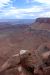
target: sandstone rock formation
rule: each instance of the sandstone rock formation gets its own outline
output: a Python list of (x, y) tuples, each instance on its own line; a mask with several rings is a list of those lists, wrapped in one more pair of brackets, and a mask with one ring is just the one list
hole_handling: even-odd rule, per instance
[(27, 50), (21, 50), (19, 54), (16, 54), (9, 58), (0, 68), (0, 72), (5, 70), (11, 68), (18, 66), (18, 65), (21, 61), (22, 60), (28, 57), (29, 55), (29, 51)]
[(43, 23), (50, 23), (50, 18), (38, 18), (37, 17), (36, 22)]
[[(28, 50), (22, 50), (19, 52), (19, 54), (16, 54), (11, 57), (0, 67), (0, 75), (4, 75), (2, 74), (3, 72), (6, 71), (6, 73), (8, 73), (8, 71), (7, 70), (9, 70), (10, 69), (10, 71), (13, 71), (13, 68), (15, 70), (15, 73), (17, 72), (17, 75), (32, 75), (33, 74), (34, 75), (35, 74), (35, 75), (47, 75), (45, 74), (46, 73), (45, 70), (48, 66), (45, 66), (45, 63), (43, 62), (43, 57), (42, 57), (43, 52), (42, 53), (40, 53), (40, 48), (41, 48), (40, 46), (39, 50), (36, 50), (34, 52), (32, 52)], [(44, 50), (45, 49), (45, 47), (42, 48), (43, 49), (43, 51), (46, 51)], [(50, 57), (49, 57), (48, 62), (49, 62), (50, 59)], [(11, 75), (11, 74), (8, 74), (8, 75)], [(46, 50), (48, 52), (48, 50)], [(16, 74), (14, 74), (14, 75), (16, 75)], [(7, 75), (5, 74), (5, 75)], [(44, 49), (43, 49), (44, 48)], [(45, 52), (44, 52), (45, 53)], [(48, 56), (48, 55), (47, 55)], [(50, 64), (50, 63), (49, 63)], [(12, 74), (13, 75), (13, 74)]]

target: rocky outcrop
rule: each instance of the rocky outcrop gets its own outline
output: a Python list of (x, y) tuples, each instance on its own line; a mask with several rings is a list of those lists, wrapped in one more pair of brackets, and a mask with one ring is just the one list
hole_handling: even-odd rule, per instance
[(35, 22), (44, 23), (50, 23), (50, 18), (37, 18)]

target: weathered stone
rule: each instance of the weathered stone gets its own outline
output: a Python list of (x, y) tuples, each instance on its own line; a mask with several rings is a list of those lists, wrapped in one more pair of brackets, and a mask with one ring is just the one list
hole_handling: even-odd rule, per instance
[(35, 22), (44, 23), (50, 23), (50, 18), (37, 18)]

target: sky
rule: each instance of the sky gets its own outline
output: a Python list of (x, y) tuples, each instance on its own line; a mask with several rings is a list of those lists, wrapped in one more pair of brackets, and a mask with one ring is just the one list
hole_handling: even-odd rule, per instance
[(50, 0), (0, 0), (0, 19), (34, 19), (40, 17), (50, 17)]

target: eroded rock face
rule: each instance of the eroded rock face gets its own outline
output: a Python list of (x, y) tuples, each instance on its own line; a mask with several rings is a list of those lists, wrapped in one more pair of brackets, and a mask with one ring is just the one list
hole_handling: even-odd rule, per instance
[(50, 23), (50, 18), (37, 18), (35, 22), (44, 23)]
[(20, 59), (19, 54), (15, 54), (17, 55), (14, 55), (11, 57), (6, 61), (5, 62), (0, 68), (0, 72), (1, 72), (9, 68), (13, 68), (13, 67), (17, 66), (17, 65), (20, 61)]
[[(5, 73), (5, 75), (33, 75), (31, 74), (35, 75), (33, 74), (40, 75), (47, 75), (44, 73), (46, 73), (44, 69), (43, 68), (45, 68), (41, 65), (43, 65), (42, 59), (41, 59), (38, 51), (37, 50), (33, 52), (35, 53), (28, 51), (30, 50), (22, 50), (18, 53), (20, 54), (16, 54), (9, 58), (0, 68), (0, 75), (4, 75), (2, 74)], [(50, 61), (50, 56), (49, 59)], [(41, 66), (42, 68), (40, 68)], [(40, 54), (41, 54), (41, 53), (40, 52)]]
[[(5, 75), (8, 74), (8, 75), (11, 75), (11, 74), (13, 75), (15, 75), (16, 71), (18, 71), (19, 75), (31, 75), (33, 73), (34, 68), (32, 69), (33, 66), (34, 66), (33, 63), (35, 63), (32, 60), (35, 60), (32, 58), (33, 56), (32, 53), (29, 50), (21, 50), (19, 53), (19, 54), (16, 54), (9, 58), (0, 68), (0, 73), (1, 73), (1, 75), (2, 75), (3, 72), (6, 73)], [(16, 67), (16, 70), (14, 69)], [(19, 66), (19, 64), (21, 65)], [(8, 73), (11, 73), (11, 74)], [(23, 62), (23, 61), (25, 61)], [(24, 64), (22, 65), (22, 64)], [(23, 66), (23, 65), (25, 65)], [(27, 71), (29, 71), (27, 72)], [(31, 53), (31, 54), (30, 53)], [(13, 70), (14, 70), (14, 71)], [(13, 73), (13, 74), (12, 74)]]
[(18, 66), (18, 65), (21, 61), (22, 60), (28, 57), (29, 55), (29, 51), (27, 50), (22, 50), (18, 53), (20, 54), (16, 54), (12, 56), (6, 61), (5, 62), (0, 68), (0, 72), (5, 71), (5, 70), (13, 68)]

